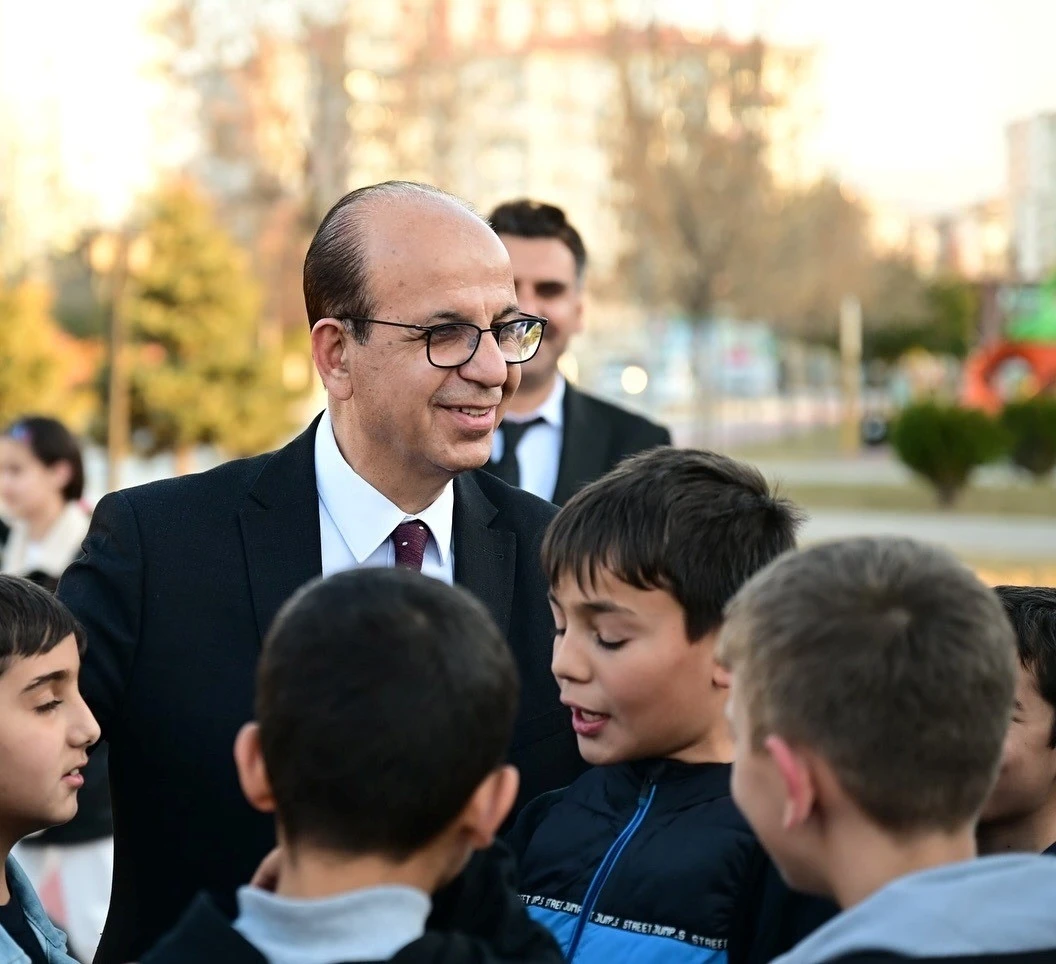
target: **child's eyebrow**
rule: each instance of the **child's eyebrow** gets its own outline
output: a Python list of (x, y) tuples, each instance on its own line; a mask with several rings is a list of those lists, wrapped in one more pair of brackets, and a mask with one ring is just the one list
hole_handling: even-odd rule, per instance
[(55, 682), (64, 682), (68, 680), (71, 675), (69, 671), (65, 670), (59, 670), (37, 677), (24, 687), (22, 693), (27, 693), (42, 686)]
[(595, 601), (588, 601), (578, 604), (578, 608), (594, 614), (615, 614), (634, 615), (634, 611), (626, 607), (621, 606), (609, 600), (597, 600)]

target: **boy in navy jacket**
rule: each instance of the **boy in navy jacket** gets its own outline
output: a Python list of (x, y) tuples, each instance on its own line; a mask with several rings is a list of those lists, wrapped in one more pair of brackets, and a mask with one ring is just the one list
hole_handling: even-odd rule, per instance
[(1013, 631), (996, 595), (945, 550), (906, 539), (859, 539), (825, 544), (782, 558), (752, 580), (732, 603), (720, 638), (719, 656), (732, 670), (731, 711), (735, 734), (734, 797), (791, 886), (834, 898), (844, 910), (780, 959), (781, 964), (874, 964), (904, 960), (1048, 964), (1056, 959), (1056, 861), (1033, 854), (976, 857), (975, 824), (995, 779), (1014, 703), (1016, 651)]
[(584, 759), (596, 767), (566, 789), (539, 798), (522, 813), (507, 839), (520, 858), (522, 896), (533, 916), (555, 934), (567, 958), (577, 964), (662, 961), (678, 963), (766, 961), (787, 948), (831, 909), (791, 894), (781, 882), (730, 796), (731, 740), (725, 715), (728, 675), (715, 659), (715, 642), (725, 604), (754, 572), (793, 546), (799, 514), (791, 504), (774, 496), (757, 470), (719, 455), (693, 450), (659, 449), (630, 459), (571, 499), (551, 524), (542, 547), (556, 625), (552, 666)]

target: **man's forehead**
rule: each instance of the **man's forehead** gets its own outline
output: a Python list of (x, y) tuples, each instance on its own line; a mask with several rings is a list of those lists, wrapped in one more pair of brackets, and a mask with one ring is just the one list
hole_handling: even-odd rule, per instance
[(574, 275), (576, 271), (575, 259), (571, 251), (564, 242), (556, 238), (528, 238), (500, 233), (499, 237), (509, 253), (515, 276), (519, 279), (523, 277), (547, 276), (559, 278), (563, 278)]

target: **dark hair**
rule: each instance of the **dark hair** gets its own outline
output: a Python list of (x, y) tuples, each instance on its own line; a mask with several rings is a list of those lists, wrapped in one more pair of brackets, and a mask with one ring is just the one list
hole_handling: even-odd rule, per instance
[(687, 637), (696, 641), (721, 624), (724, 606), (752, 574), (795, 545), (795, 534), (802, 515), (792, 503), (773, 494), (756, 468), (712, 452), (662, 447), (624, 460), (619, 466), (575, 495), (560, 511), (547, 529), (542, 548), (543, 565), (552, 587), (566, 574), (574, 574), (580, 585), (594, 582), (598, 569), (603, 567), (636, 589), (667, 589), (684, 609)]
[(405, 569), (364, 568), (342, 572), (309, 584), (282, 608), (265, 640), (259, 668), (256, 708), (265, 762), (283, 831), (292, 839), (343, 852), (379, 854), (402, 860), (428, 843), (457, 817), (483, 779), (503, 762), (511, 738), (518, 694), (516, 667), (505, 640), (481, 604), (464, 591)]
[[(310, 329), (322, 318), (348, 319), (373, 317), (377, 308), (370, 286), (363, 231), (367, 221), (360, 210), (369, 202), (427, 197), (444, 198), (474, 214), (472, 207), (457, 197), (430, 185), (409, 181), (393, 180), (356, 189), (342, 197), (325, 215), (314, 236), (306, 255), (303, 273), (304, 298)], [(362, 321), (349, 321), (346, 326), (359, 343), (368, 341), (370, 326)]]
[[(1020, 662), (1035, 680), (1039, 693), (1046, 702), (1056, 710), (1056, 588), (1002, 585), (995, 590), (1015, 631)], [(1056, 721), (1050, 739), (1050, 747), (1056, 748)]]
[(0, 673), (4, 672), (14, 658), (35, 656), (49, 652), (70, 635), (75, 637), (79, 653), (83, 656), (86, 644), (85, 632), (66, 606), (48, 591), (23, 578), (0, 573)]
[(953, 831), (976, 819), (996, 777), (1013, 704), (1015, 669), (1013, 631), (994, 592), (945, 549), (903, 538), (856, 538), (818, 545), (783, 557), (752, 578), (730, 604), (716, 654), (735, 674), (735, 698), (743, 709), (752, 746), (761, 747), (769, 735), (777, 735), (824, 756), (849, 796), (875, 823), (891, 832)]
[(49, 468), (60, 462), (67, 462), (70, 467), (70, 478), (61, 493), (68, 503), (82, 498), (85, 483), (82, 453), (78, 441), (62, 422), (48, 417), (30, 415), (20, 418), (7, 427), (3, 434), (28, 446), (36, 459)]
[(587, 264), (587, 253), (580, 234), (567, 220), (564, 211), (557, 206), (526, 199), (521, 199), (501, 204), (495, 208), (488, 219), (496, 233), (525, 238), (554, 238), (566, 245), (574, 257), (577, 277), (582, 278)]

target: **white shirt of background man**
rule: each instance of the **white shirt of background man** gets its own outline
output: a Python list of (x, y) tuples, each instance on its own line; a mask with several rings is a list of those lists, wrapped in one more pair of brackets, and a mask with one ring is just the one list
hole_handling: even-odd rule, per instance
[[(517, 458), (520, 474), (520, 488), (548, 501), (552, 501), (556, 488), (562, 451), (563, 431), (563, 404), (566, 388), (566, 380), (559, 374), (550, 395), (535, 411), (524, 415), (513, 415), (507, 412), (502, 422), (526, 422), (540, 417), (545, 421), (528, 428), (517, 447)], [(501, 427), (494, 435), (492, 461), (498, 462), (503, 456), (505, 439)]]

